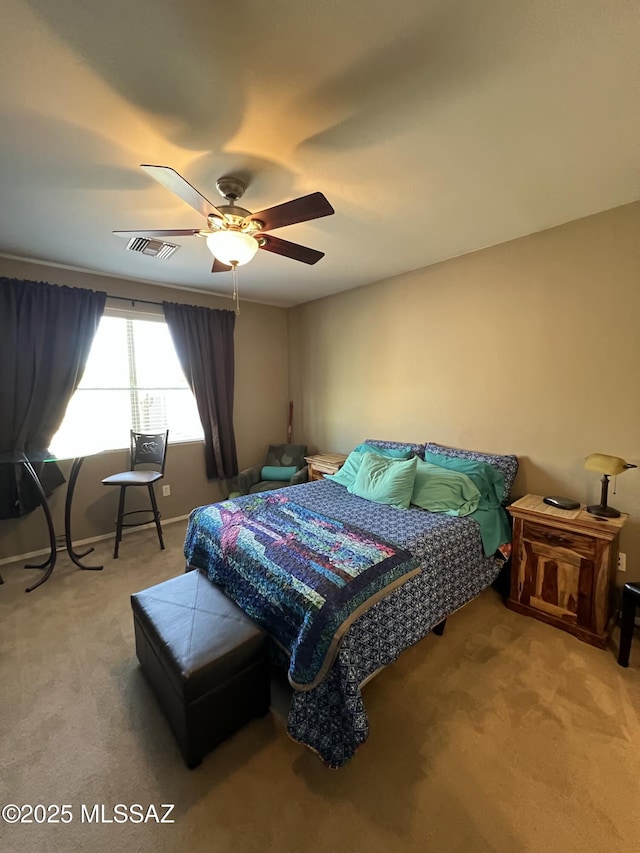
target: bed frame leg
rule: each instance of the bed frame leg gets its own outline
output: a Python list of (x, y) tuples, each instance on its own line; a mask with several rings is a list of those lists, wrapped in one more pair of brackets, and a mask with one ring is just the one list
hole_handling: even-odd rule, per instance
[(445, 628), (446, 622), (446, 618), (432, 628), (432, 632), (438, 636), (442, 636)]

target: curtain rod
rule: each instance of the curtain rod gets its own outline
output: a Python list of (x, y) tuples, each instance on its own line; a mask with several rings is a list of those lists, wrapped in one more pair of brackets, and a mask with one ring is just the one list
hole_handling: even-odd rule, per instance
[[(162, 307), (165, 303), (163, 302), (132, 297), (125, 297), (107, 294), (107, 299), (110, 299), (128, 302), (133, 306), (136, 303), (153, 305)], [(175, 303), (181, 305), (189, 305), (189, 303)], [(214, 293), (213, 296), (221, 296), (220, 294)]]
[(107, 298), (117, 300), (129, 302), (133, 305), (136, 303), (150, 304), (153, 305), (161, 306), (164, 304), (161, 302), (155, 301), (128, 297), (124, 297), (107, 294)]

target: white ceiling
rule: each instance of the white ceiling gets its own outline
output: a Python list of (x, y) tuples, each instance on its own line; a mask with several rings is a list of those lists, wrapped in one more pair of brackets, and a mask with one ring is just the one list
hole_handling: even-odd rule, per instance
[(112, 229), (205, 227), (204, 219), (138, 168), (142, 162), (172, 166), (214, 203), (222, 201), (214, 189), (217, 176), (240, 173), (251, 179), (242, 204), (253, 212), (320, 189), (332, 203), (336, 215), (278, 230), (274, 235), (324, 251), (327, 256), (312, 267), (264, 251), (239, 272), (243, 298), (292, 306), (639, 199), (640, 85), (640, 6), (636, 0), (344, 0), (237, 0), (227, 3), (192, 0), (3, 0), (0, 81), (0, 254), (44, 261), (141, 280), (230, 294), (230, 273), (210, 274), (212, 258), (200, 237), (180, 239), (181, 249), (165, 262), (129, 252)]

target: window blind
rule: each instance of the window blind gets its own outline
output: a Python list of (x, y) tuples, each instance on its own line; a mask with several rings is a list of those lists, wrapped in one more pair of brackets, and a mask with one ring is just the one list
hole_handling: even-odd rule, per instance
[(170, 441), (201, 440), (203, 435), (195, 400), (180, 366), (166, 322), (155, 319), (135, 319), (130, 316), (114, 316), (110, 313), (101, 319), (83, 377), (67, 409), (63, 423), (52, 444), (53, 451), (58, 443), (70, 446), (83, 443), (89, 430), (93, 441), (106, 449), (129, 447), (129, 431), (158, 432), (168, 428)]

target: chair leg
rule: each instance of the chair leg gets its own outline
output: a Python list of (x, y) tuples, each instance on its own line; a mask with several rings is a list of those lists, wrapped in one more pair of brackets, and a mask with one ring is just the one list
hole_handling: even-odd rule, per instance
[(623, 592), (623, 602), (620, 633), (620, 641), (618, 659), (618, 664), (624, 667), (628, 667), (632, 640), (634, 631), (635, 613), (635, 603), (631, 596), (625, 596)]
[(120, 489), (119, 506), (116, 527), (116, 536), (114, 550), (114, 559), (118, 558), (119, 546), (122, 536), (123, 517), (124, 513), (125, 499), (126, 486), (121, 486)]
[(159, 540), (161, 550), (165, 549), (160, 521), (160, 516), (157, 505), (153, 484), (148, 484), (149, 492), (154, 515), (154, 518)]

